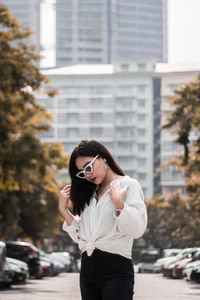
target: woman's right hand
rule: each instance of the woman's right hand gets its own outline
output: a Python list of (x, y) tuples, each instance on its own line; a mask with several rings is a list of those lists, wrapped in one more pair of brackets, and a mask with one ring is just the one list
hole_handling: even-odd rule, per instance
[(66, 185), (60, 192), (59, 201), (59, 210), (62, 215), (62, 212), (66, 212), (67, 207), (68, 209), (68, 204), (70, 197), (71, 185), (70, 184)]

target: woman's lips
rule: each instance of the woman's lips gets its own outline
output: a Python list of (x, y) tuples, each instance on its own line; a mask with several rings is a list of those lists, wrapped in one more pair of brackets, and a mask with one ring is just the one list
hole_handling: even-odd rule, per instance
[(96, 176), (95, 178), (91, 178), (91, 181), (94, 183), (96, 179)]

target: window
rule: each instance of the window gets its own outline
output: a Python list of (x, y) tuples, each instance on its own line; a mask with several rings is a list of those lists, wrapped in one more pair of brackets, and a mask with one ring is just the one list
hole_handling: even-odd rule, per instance
[(71, 153), (76, 146), (76, 144), (74, 143), (63, 143), (64, 148), (64, 152), (67, 153)]
[(146, 103), (146, 100), (144, 99), (139, 99), (138, 102), (138, 107), (145, 107)]
[(118, 127), (117, 129), (116, 127), (116, 133), (119, 138), (130, 138), (134, 137), (134, 129), (131, 127), (122, 128)]
[(144, 158), (139, 158), (138, 161), (138, 165), (141, 166), (145, 166), (146, 163), (146, 159)]
[(143, 63), (140, 63), (136, 66), (138, 66), (138, 70), (140, 71), (144, 71), (146, 67), (147, 66)]
[(178, 90), (179, 86), (178, 84), (174, 83), (170, 84), (169, 85), (169, 89), (173, 92), (177, 90)]
[(133, 149), (133, 143), (131, 142), (119, 142), (118, 144), (118, 148), (119, 152), (126, 153), (131, 153)]
[(90, 116), (90, 120), (92, 123), (101, 122), (102, 122), (103, 116), (102, 118), (102, 113), (91, 113)]
[(141, 151), (145, 151), (146, 149), (146, 144), (142, 143), (138, 144), (138, 150)]
[(124, 71), (128, 71), (129, 69), (129, 64), (121, 64), (121, 70)]
[(133, 165), (133, 157), (119, 157), (118, 160), (121, 167), (125, 169), (126, 168), (130, 169)]
[(91, 100), (90, 98), (91, 107), (94, 108), (99, 108), (103, 107), (103, 99), (101, 98), (92, 98)]
[(79, 122), (79, 114), (77, 113), (68, 113), (67, 116), (68, 122), (74, 123), (72, 122)]
[(58, 103), (57, 101), (58, 105), (58, 108), (67, 108), (67, 99), (65, 98), (58, 98)]
[(79, 136), (79, 129), (77, 128), (67, 128), (67, 137), (75, 138)]
[(146, 180), (146, 173), (139, 173), (138, 175), (138, 179), (143, 181)]
[(138, 114), (137, 118), (138, 116), (138, 121), (140, 122), (144, 122), (146, 117), (145, 114)]
[(132, 92), (133, 86), (123, 85), (125, 86), (119, 86), (118, 88), (119, 92), (120, 92), (124, 94), (128, 94)]
[(146, 89), (146, 86), (144, 85), (138, 85), (137, 88), (139, 93), (144, 93)]
[(128, 109), (132, 109), (133, 99), (131, 98), (117, 98), (117, 108), (121, 108), (125, 109), (123, 108)]
[(67, 99), (67, 106), (70, 108), (78, 108), (79, 106), (79, 99), (75, 98), (71, 98)]
[(75, 138), (79, 137), (79, 129), (77, 128), (58, 128), (58, 137), (61, 138)]
[(138, 129), (138, 135), (141, 136), (145, 136), (146, 132), (146, 130), (144, 129)]
[(78, 122), (79, 120), (79, 114), (77, 113), (59, 113), (58, 116), (58, 123), (69, 123)]
[(117, 113), (116, 118), (117, 116), (117, 121), (119, 121), (123, 123), (129, 123), (133, 122), (133, 113), (128, 112), (126, 113)]
[(92, 128), (91, 127), (90, 132), (92, 138), (101, 137), (103, 132), (103, 129), (101, 128)]

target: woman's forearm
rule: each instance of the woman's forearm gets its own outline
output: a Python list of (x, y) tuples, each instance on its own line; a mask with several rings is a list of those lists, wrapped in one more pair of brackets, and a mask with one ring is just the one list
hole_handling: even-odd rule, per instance
[(74, 218), (74, 215), (67, 209), (60, 211), (61, 214), (65, 220), (68, 226), (70, 226), (71, 225)]

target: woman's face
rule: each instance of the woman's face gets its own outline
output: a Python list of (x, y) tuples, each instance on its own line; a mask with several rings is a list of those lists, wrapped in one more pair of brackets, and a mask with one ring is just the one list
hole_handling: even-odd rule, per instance
[[(108, 166), (106, 163), (106, 160), (100, 157), (99, 157), (93, 162), (92, 167), (92, 173), (88, 174), (86, 172), (86, 178), (81, 180), (86, 180), (98, 185), (102, 183), (107, 173), (109, 167)], [(94, 158), (95, 157), (87, 156), (78, 156), (75, 162), (76, 166), (80, 172), (81, 171), (84, 170), (84, 169)]]

